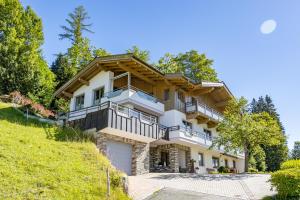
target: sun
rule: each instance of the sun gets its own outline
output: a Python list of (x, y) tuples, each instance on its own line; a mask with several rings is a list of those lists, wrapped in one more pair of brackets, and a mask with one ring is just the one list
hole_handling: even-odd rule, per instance
[(265, 21), (261, 24), (260, 29), (261, 33), (264, 34), (269, 34), (275, 31), (275, 30), (277, 26), (277, 24), (275, 20), (271, 19)]

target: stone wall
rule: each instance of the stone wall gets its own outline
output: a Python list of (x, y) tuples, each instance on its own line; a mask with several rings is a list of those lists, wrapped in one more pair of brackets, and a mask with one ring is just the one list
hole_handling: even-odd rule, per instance
[(96, 143), (97, 147), (100, 151), (102, 153), (107, 156), (107, 148), (106, 144), (108, 140), (112, 140), (118, 142), (126, 143), (132, 145), (132, 158), (131, 165), (132, 175), (137, 175), (147, 173), (149, 172), (149, 158), (150, 154), (149, 149), (149, 144), (125, 138), (119, 137), (117, 136), (104, 133), (97, 133), (96, 138)]
[(179, 171), (179, 150), (184, 150), (186, 154), (185, 156), (186, 160), (186, 164), (188, 172), (192, 171), (191, 170), (191, 148), (189, 147), (177, 144), (168, 144), (164, 145), (159, 145), (155, 147), (150, 147), (150, 165), (152, 169), (155, 165), (158, 165), (161, 159), (161, 153), (162, 151), (170, 153), (169, 154), (169, 167), (171, 168), (172, 172), (178, 173)]

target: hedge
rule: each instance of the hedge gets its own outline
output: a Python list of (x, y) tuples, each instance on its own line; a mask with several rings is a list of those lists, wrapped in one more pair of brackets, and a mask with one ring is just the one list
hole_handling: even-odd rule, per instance
[(290, 160), (285, 162), (281, 165), (281, 169), (283, 170), (285, 169), (296, 168), (300, 168), (300, 160)]
[(281, 169), (279, 171), (272, 173), (270, 182), (271, 180), (272, 187), (276, 187), (276, 188), (278, 192), (278, 197), (284, 199), (286, 199), (296, 197), (300, 197), (300, 168), (299, 161), (295, 161), (291, 160), (286, 162), (282, 164)]

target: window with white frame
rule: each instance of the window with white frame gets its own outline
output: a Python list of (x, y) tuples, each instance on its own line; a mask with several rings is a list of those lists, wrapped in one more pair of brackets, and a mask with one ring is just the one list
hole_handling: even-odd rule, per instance
[(185, 130), (191, 132), (192, 130), (192, 123), (185, 120), (182, 120), (182, 122), (184, 126)]
[(210, 130), (204, 129), (205, 134), (207, 139), (210, 139), (211, 141), (212, 137), (212, 132)]
[(212, 157), (212, 162), (213, 168), (218, 168), (219, 166), (219, 158), (215, 157)]
[(97, 105), (101, 103), (101, 99), (104, 95), (104, 87), (100, 87), (102, 88), (95, 89), (93, 92), (93, 105)]
[(84, 94), (80, 95), (75, 97), (75, 110), (79, 110), (83, 108), (84, 108)]
[(203, 153), (198, 153), (198, 160), (199, 166), (204, 166), (204, 157)]

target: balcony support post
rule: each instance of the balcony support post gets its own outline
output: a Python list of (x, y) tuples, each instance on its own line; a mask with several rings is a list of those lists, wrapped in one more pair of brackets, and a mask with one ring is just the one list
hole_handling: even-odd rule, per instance
[(131, 74), (132, 73), (128, 72), (128, 89), (130, 89), (131, 83)]

